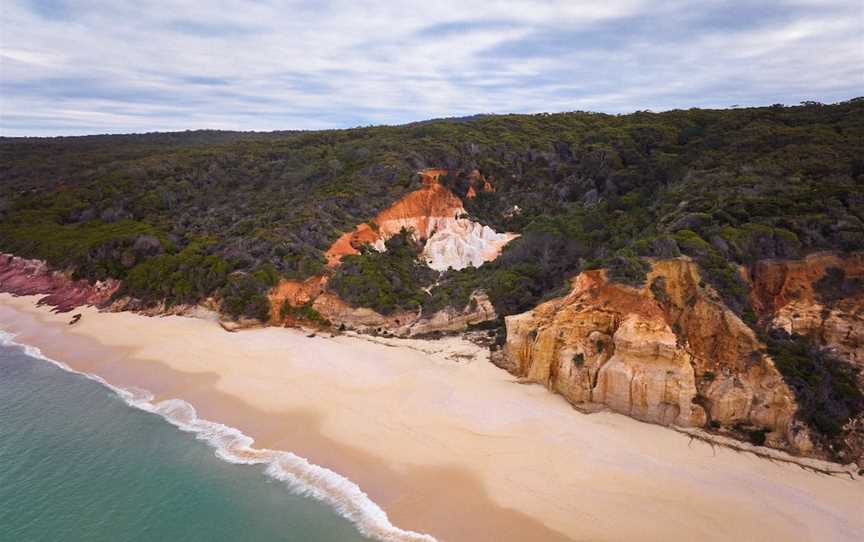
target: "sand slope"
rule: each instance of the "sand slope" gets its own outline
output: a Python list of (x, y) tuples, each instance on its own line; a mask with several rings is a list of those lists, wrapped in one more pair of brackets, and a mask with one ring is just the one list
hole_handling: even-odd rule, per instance
[(855, 540), (864, 530), (864, 482), (817, 474), (698, 442), (669, 430), (610, 413), (583, 415), (541, 387), (517, 384), (511, 376), (488, 363), (477, 348), (456, 338), (434, 342), (402, 340), (395, 347), (355, 337), (309, 338), (299, 331), (273, 328), (226, 333), (213, 322), (181, 317), (149, 318), (128, 313), (104, 314), (85, 308), (80, 323), (68, 327), (69, 314), (56, 315), (34, 305), (34, 298), (16, 298), (0, 293), (0, 328), (19, 333), (18, 341), (39, 346), (48, 355), (121, 386), (141, 385), (163, 398), (180, 397), (194, 404), (203, 417), (238, 427), (265, 447), (289, 450), (352, 478), (387, 512), (394, 524), (450, 541), (507, 540)]

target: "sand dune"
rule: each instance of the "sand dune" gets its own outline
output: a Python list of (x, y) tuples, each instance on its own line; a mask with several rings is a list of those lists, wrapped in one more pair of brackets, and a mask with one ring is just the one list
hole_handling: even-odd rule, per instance
[(864, 483), (860, 481), (826, 476), (695, 441), (675, 432), (610, 413), (583, 415), (541, 387), (522, 385), (486, 361), (484, 351), (462, 340), (378, 342), (357, 337), (309, 337), (296, 330), (269, 328), (228, 334), (211, 321), (180, 317), (149, 318), (129, 313), (107, 314), (84, 308), (79, 323), (69, 327), (70, 314), (55, 315), (29, 298), (0, 294), (0, 327), (76, 369), (100, 375), (112, 384), (150, 389), (159, 399), (182, 398), (194, 405), (202, 417), (234, 426), (256, 439), (256, 446), (290, 451), (351, 478), (385, 510), (395, 525), (448, 541), (605, 540), (856, 540), (864, 530)]

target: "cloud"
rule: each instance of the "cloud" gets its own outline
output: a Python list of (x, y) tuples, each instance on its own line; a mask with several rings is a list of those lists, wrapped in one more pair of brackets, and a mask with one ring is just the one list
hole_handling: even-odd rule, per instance
[(856, 1), (729, 2), (724, 0), (651, 2), (638, 0), (570, 1), (471, 0), (424, 2), (361, 1), (299, 2), (216, 0), (205, 3), (189, 1), (7, 0), (0, 16), (0, 132), (4, 135), (49, 135), (212, 128), (242, 130), (305, 129), (405, 122), (435, 117), (490, 113), (590, 110), (613, 112), (698, 106), (714, 107), (797, 102), (803, 100), (836, 101), (857, 96), (864, 87), (864, 11)]

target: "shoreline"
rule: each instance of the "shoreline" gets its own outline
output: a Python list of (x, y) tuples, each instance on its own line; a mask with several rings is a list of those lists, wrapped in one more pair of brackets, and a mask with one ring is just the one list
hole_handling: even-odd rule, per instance
[(375, 540), (399, 542), (436, 542), (435, 538), (425, 534), (402, 530), (391, 524), (382, 510), (353, 482), (328, 469), (310, 463), (305, 459), (287, 451), (263, 449), (254, 447), (251, 438), (235, 428), (200, 418), (193, 406), (181, 399), (171, 399), (154, 402), (154, 396), (146, 390), (131, 390), (113, 385), (97, 375), (77, 371), (64, 363), (44, 355), (38, 347), (16, 342), (15, 336), (0, 330), (0, 345), (19, 347), (30, 357), (49, 362), (62, 370), (96, 382), (108, 389), (125, 402), (127, 406), (159, 416), (181, 431), (191, 433), (215, 450), (215, 455), (228, 463), (244, 465), (266, 465), (265, 473), (275, 480), (285, 482), (290, 492), (303, 496), (312, 497), (328, 505), (340, 515), (353, 523), (360, 533)]
[(452, 361), (447, 354), (465, 354), (479, 348), (454, 338), (441, 341), (387, 340), (387, 344), (344, 336), (329, 338), (277, 327), (228, 333), (212, 322), (174, 316), (154, 318), (127, 313), (101, 313), (87, 306), (75, 310), (83, 315), (81, 322), (69, 327), (70, 313), (58, 315), (34, 304), (40, 296), (16, 297), (0, 293), (0, 328), (18, 334), (18, 339), (77, 371), (95, 375), (120, 388), (151, 390), (155, 402), (179, 398), (194, 406), (200, 418), (237, 428), (255, 441), (255, 447), (289, 452), (353, 480), (401, 529), (432, 535), (439, 540), (667, 540), (783, 537), (792, 540), (852, 540), (864, 527), (857, 505), (864, 497), (864, 486), (858, 481), (825, 476), (708, 445), (669, 430), (610, 413), (582, 414), (539, 386), (513, 386), (518, 380), (487, 362), (481, 353), (470, 361)]

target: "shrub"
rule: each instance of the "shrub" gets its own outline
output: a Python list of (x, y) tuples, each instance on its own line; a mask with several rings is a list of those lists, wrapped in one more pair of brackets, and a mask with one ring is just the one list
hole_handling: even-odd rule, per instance
[(263, 321), (268, 321), (270, 312), (270, 301), (266, 294), (271, 285), (265, 280), (266, 274), (241, 272), (233, 272), (228, 278), (225, 284), (218, 292), (221, 299), (223, 312), (235, 319), (242, 317), (254, 318)]
[(827, 351), (817, 348), (805, 337), (798, 335), (788, 335), (784, 330), (772, 330), (765, 338), (769, 354), (786, 382), (795, 392), (799, 407), (798, 414), (801, 418), (820, 433), (829, 437), (835, 437), (840, 434), (844, 424), (852, 418), (864, 411), (864, 395), (858, 386), (857, 381), (860, 368), (850, 363), (835, 357)]
[(649, 263), (635, 254), (631, 249), (622, 249), (617, 252), (615, 256), (608, 261), (607, 266), (609, 278), (617, 282), (628, 285), (638, 287), (643, 285), (647, 274), (651, 268)]
[(296, 307), (293, 306), (286, 300), (280, 308), (280, 317), (284, 319), (289, 316), (297, 320), (306, 321), (324, 327), (328, 327), (332, 324), (328, 319), (324, 318), (312, 305), (311, 301), (303, 305)]
[(814, 289), (822, 301), (830, 304), (842, 299), (856, 295), (864, 288), (864, 281), (860, 278), (847, 278), (844, 270), (836, 267), (828, 267), (823, 276), (813, 283)]
[(438, 274), (419, 259), (420, 247), (414, 240), (411, 232), (403, 228), (399, 233), (385, 242), (385, 252), (379, 252), (368, 246), (362, 247), (360, 255), (350, 255), (345, 257), (328, 284), (343, 299), (355, 306), (368, 307), (386, 315), (401, 310), (419, 309), (427, 296), (422, 287), (431, 283)]
[(224, 285), (229, 271), (229, 264), (216, 255), (206, 255), (202, 246), (198, 244), (192, 244), (178, 254), (168, 254), (152, 257), (136, 265), (129, 271), (119, 295), (129, 295), (148, 302), (165, 301), (169, 304), (182, 303), (194, 303), (208, 296), (213, 292)]

